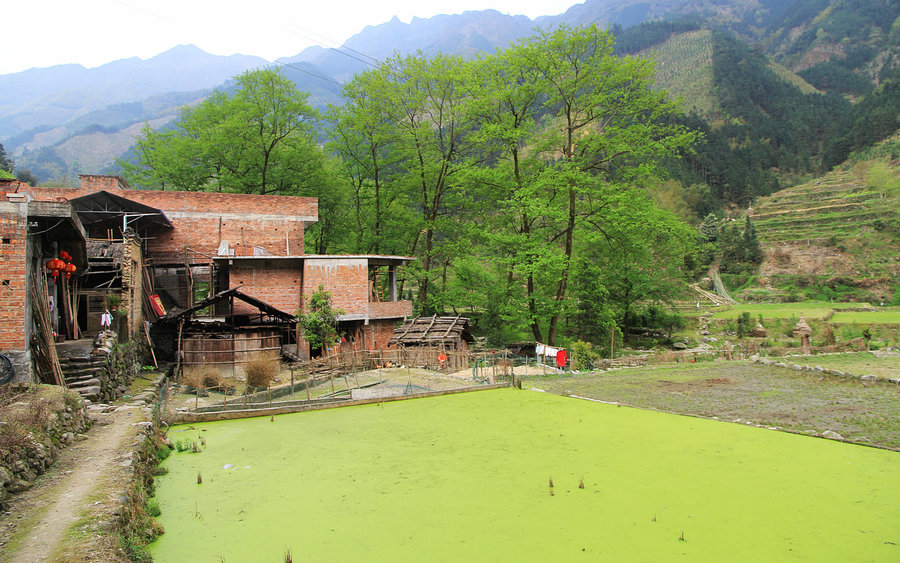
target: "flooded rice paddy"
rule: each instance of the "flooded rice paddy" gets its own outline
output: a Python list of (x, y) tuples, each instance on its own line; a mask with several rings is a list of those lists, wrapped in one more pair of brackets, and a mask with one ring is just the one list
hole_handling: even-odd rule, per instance
[(740, 425), (628, 408), (515, 389), (504, 389), (438, 397), (171, 428), (171, 440), (197, 442), (201, 453), (176, 452), (163, 463), (169, 472), (157, 480), (157, 497), (166, 533), (150, 547), (156, 561), (283, 561), (289, 549), (294, 561), (351, 561), (570, 560), (581, 556), (619, 560), (757, 561), (762, 560), (900, 560), (900, 455), (893, 452)]

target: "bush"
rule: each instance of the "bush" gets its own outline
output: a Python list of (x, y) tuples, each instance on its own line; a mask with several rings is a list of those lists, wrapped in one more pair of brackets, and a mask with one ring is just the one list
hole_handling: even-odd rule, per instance
[(600, 358), (599, 351), (594, 349), (593, 345), (589, 342), (581, 341), (574, 341), (571, 346), (572, 350), (573, 369), (578, 370), (592, 370), (595, 362)]
[(280, 370), (280, 361), (260, 357), (250, 361), (245, 368), (247, 383), (248, 387), (268, 387), (278, 374)]

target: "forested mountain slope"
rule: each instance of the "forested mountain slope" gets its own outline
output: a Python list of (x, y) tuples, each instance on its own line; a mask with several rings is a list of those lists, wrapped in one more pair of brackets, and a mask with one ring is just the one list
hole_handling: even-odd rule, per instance
[[(659, 60), (658, 85), (683, 97), (685, 110), (695, 114), (686, 121), (704, 131), (709, 143), (674, 171), (677, 178), (687, 184), (708, 183), (716, 201), (747, 202), (805, 174), (823, 171), (896, 129), (896, 119), (887, 119), (882, 103), (852, 137), (848, 135), (858, 121), (849, 104), (860, 99), (872, 106), (871, 88), (884, 84), (897, 68), (900, 6), (893, 0), (589, 0), (560, 14), (530, 19), (489, 10), (369, 26), (347, 41), (345, 50), (309, 48), (298, 55), (281, 59), (282, 69), (319, 109), (340, 101), (340, 82), (393, 53), (415, 52), (471, 55), (505, 46), (540, 25), (601, 23), (614, 29), (621, 53), (654, 53)], [(127, 150), (127, 140), (146, 120), (160, 126), (172, 118), (178, 105), (196, 103), (211, 89), (243, 71), (265, 63), (253, 57), (216, 57), (184, 45), (146, 61), (127, 59), (89, 70), (71, 65), (0, 76), (0, 141), (21, 168), (30, 168), (41, 180), (58, 179), (81, 172), (102, 172)]]

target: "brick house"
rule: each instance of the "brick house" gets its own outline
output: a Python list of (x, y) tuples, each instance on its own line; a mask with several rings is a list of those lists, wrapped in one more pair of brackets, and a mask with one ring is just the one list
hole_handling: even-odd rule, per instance
[[(91, 335), (99, 330), (99, 317), (112, 300), (120, 299), (127, 314), (119, 329), (136, 335), (145, 320), (154, 321), (158, 316), (149, 305), (149, 295), (157, 295), (166, 309), (184, 309), (215, 293), (239, 286), (243, 293), (294, 315), (319, 285), (332, 292), (333, 307), (343, 309), (339, 327), (346, 336), (345, 346), (370, 349), (386, 347), (396, 324), (412, 313), (412, 302), (398, 299), (398, 269), (414, 258), (398, 256), (344, 255), (304, 255), (304, 232), (319, 219), (317, 198), (226, 193), (132, 190), (120, 176), (82, 175), (79, 188), (36, 188), (11, 180), (0, 183), (6, 201), (0, 201), (0, 240), (10, 240), (9, 249), (0, 244), (0, 266), (10, 273), (10, 288), (0, 286), (0, 350), (27, 350), (27, 296), (23, 297), (21, 280), (64, 247), (75, 249), (79, 283), (76, 332)], [(32, 212), (67, 214), (65, 220), (55, 221), (56, 237), (48, 246), (29, 246)], [(240, 316), (246, 304), (235, 302), (234, 311), (209, 310), (208, 317)], [(300, 336), (296, 354), (309, 358), (309, 348)]]

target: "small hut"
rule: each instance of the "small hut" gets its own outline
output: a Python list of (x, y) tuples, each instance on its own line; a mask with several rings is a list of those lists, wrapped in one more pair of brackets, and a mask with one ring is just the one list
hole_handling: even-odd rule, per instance
[(805, 320), (804, 316), (802, 314), (798, 322), (793, 329), (793, 334), (795, 338), (800, 338), (801, 342), (801, 353), (804, 355), (811, 355), (811, 350), (810, 337), (812, 333), (812, 330)]
[(750, 331), (749, 336), (756, 338), (764, 338), (768, 336), (767, 331), (760, 322), (757, 322), (756, 327)]
[[(233, 373), (255, 359), (262, 358), (276, 360), (281, 358), (283, 347), (295, 341), (296, 317), (232, 288), (205, 299), (186, 309), (171, 311), (154, 323), (152, 332), (155, 348), (161, 357), (174, 355), (178, 362), (176, 369), (209, 366)], [(229, 313), (222, 317), (200, 322), (192, 319), (193, 313), (221, 303)], [(235, 298), (257, 309), (257, 315), (233, 314)]]
[(468, 349), (468, 344), (474, 342), (474, 338), (469, 331), (468, 326), (469, 318), (458, 316), (439, 317), (435, 315), (430, 317), (418, 317), (410, 319), (395, 329), (394, 334), (388, 343), (390, 347), (430, 346), (453, 352), (466, 353)]

